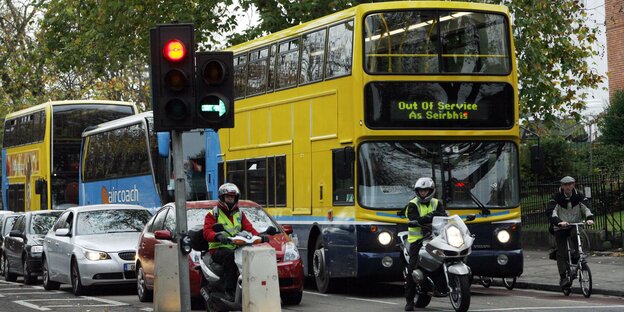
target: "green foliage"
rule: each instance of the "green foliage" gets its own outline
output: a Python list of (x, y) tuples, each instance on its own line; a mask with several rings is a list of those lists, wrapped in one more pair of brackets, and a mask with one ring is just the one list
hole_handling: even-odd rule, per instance
[(601, 141), (609, 145), (617, 144), (618, 145), (624, 145), (624, 90), (619, 90), (614, 93), (609, 105), (606, 109), (598, 124), (598, 126), (602, 134)]
[(561, 137), (546, 137), (540, 139), (540, 144), (542, 155), (544, 162), (544, 172), (541, 176), (547, 180), (555, 180), (559, 177), (572, 174), (573, 170), (572, 170), (574, 159), (573, 147)]

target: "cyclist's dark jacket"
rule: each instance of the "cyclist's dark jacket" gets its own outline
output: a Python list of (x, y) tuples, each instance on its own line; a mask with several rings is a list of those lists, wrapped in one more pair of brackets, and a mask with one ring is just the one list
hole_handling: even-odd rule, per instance
[(580, 222), (588, 220), (593, 220), (594, 216), (588, 207), (583, 202), (585, 196), (574, 188), (571, 197), (566, 197), (561, 188), (554, 196), (550, 204), (555, 206), (550, 215), (550, 222), (556, 232), (559, 228), (558, 223), (565, 221), (572, 223)]

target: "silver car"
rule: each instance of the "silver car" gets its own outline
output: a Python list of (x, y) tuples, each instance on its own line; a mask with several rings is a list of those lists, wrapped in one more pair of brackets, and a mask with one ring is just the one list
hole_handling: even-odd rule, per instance
[(135, 261), (136, 247), (139, 236), (144, 226), (151, 217), (150, 211), (140, 206), (130, 205), (105, 204), (88, 206), (72, 207), (64, 211), (55, 224), (45, 237), (43, 249), (43, 285), (46, 290), (53, 290), (58, 289), (61, 283), (71, 284), (73, 293), (79, 295), (85, 294), (89, 286), (111, 284), (136, 284)]

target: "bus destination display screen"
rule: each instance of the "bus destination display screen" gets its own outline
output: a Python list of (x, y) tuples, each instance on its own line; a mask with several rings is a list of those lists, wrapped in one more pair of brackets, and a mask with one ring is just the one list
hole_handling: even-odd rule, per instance
[(366, 123), (369, 128), (376, 129), (388, 128), (399, 129), (422, 128), (433, 129), (462, 129), (466, 128), (483, 129), (491, 128), (496, 129), (512, 128), (514, 121), (514, 99), (513, 88), (508, 83), (442, 82), (438, 83), (422, 82), (372, 82), (365, 87), (365, 101)]

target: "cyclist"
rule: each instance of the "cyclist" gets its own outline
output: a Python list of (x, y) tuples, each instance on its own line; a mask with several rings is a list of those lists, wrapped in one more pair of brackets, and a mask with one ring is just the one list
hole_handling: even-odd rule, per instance
[[(571, 282), (566, 273), (568, 268), (567, 258), (568, 252), (567, 241), (570, 236), (576, 241), (576, 235), (572, 235), (573, 228), (568, 223), (574, 223), (581, 222), (585, 220), (587, 225), (592, 225), (594, 216), (586, 205), (582, 202), (585, 198), (583, 194), (579, 192), (575, 189), (575, 179), (569, 176), (565, 176), (560, 180), (561, 186), (558, 192), (553, 195), (553, 199), (555, 206), (550, 217), (550, 222), (553, 227), (557, 251), (557, 265), (560, 276), (560, 287), (569, 287)], [(578, 242), (574, 242), (572, 245), (575, 250)]]

